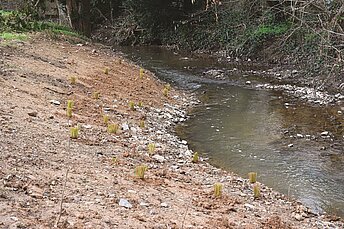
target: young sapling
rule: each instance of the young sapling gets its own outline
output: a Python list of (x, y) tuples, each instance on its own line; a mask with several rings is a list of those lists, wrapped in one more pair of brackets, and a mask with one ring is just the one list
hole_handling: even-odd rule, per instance
[(111, 133), (112, 135), (112, 133), (116, 134), (118, 132), (119, 126), (118, 124), (109, 124), (107, 129), (109, 133)]
[(138, 178), (143, 179), (144, 179), (145, 172), (147, 171), (148, 167), (144, 165), (139, 165), (141, 166), (137, 166), (135, 170), (135, 173)]
[(251, 172), (249, 173), (248, 174), (250, 183), (255, 183), (257, 180), (257, 173), (255, 172)]
[(195, 152), (193, 156), (192, 161), (194, 163), (198, 163), (199, 161), (199, 157), (198, 152)]
[(217, 198), (221, 196), (222, 194), (223, 185), (220, 183), (215, 183), (214, 186), (214, 196)]

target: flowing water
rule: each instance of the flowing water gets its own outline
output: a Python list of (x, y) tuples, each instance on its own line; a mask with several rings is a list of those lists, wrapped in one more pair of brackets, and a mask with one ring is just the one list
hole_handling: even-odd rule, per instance
[[(258, 173), (258, 180), (274, 189), (299, 200), (316, 212), (326, 212), (344, 217), (344, 134), (343, 115), (338, 114), (339, 107), (319, 108), (301, 103), (279, 92), (261, 90), (245, 87), (245, 80), (260, 81), (259, 77), (242, 76), (234, 73), (233, 68), (248, 68), (248, 66), (237, 66), (220, 64), (215, 60), (207, 57), (199, 58), (188, 58), (157, 47), (139, 48), (122, 48), (123, 52), (130, 58), (152, 71), (160, 78), (182, 88), (191, 89), (197, 92), (202, 103), (194, 108), (190, 113), (191, 119), (177, 128), (180, 137), (187, 140), (191, 148), (205, 157), (209, 157), (212, 164), (246, 177), (248, 172), (254, 171)], [(203, 72), (211, 69), (219, 69), (226, 73), (226, 80), (220, 80), (205, 78)], [(320, 136), (323, 131), (329, 131), (331, 136)]]

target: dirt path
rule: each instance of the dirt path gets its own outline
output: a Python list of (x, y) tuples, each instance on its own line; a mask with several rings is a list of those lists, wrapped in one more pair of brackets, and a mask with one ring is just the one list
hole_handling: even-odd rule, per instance
[[(196, 164), (191, 162), (192, 154), (187, 145), (173, 134), (173, 127), (175, 123), (186, 118), (185, 108), (193, 102), (188, 95), (172, 89), (168, 96), (163, 96), (164, 85), (147, 71), (141, 79), (138, 67), (113, 54), (107, 48), (97, 45), (72, 43), (60, 40), (53, 41), (42, 35), (34, 35), (28, 42), (16, 42), (0, 46), (0, 152), (0, 228), (53, 228), (59, 213), (59, 203), (64, 189), (63, 208), (58, 228), (323, 228), (343, 228), (343, 222), (334, 217), (316, 216), (304, 207), (261, 185), (261, 198), (253, 199), (252, 186), (247, 180), (213, 167), (202, 161)], [(121, 127), (118, 134), (109, 134), (103, 120), (104, 114)], [(78, 124), (80, 128), (80, 137), (69, 144), (69, 128)], [(135, 176), (135, 167), (143, 164), (148, 167), (144, 181)], [(213, 184), (220, 181), (224, 186), (221, 198), (213, 198)], [(73, 116), (69, 123), (65, 112), (68, 99), (74, 100)], [(147, 149), (149, 143), (155, 143), (155, 151), (149, 154)], [(129, 101), (136, 103), (135, 110), (129, 108)], [(70, 84), (70, 77), (76, 77), (76, 84)], [(64, 191), (65, 174), (68, 169), (68, 177)], [(143, 119), (145, 124), (144, 128), (139, 127)], [(136, 106), (140, 101), (144, 106)], [(123, 202), (125, 206), (120, 206), (119, 202)]]

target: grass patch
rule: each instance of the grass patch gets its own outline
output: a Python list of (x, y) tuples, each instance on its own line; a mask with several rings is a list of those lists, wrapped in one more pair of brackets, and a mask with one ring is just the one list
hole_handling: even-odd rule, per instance
[(28, 36), (26, 34), (20, 33), (16, 33), (4, 32), (0, 34), (0, 38), (8, 41), (11, 40), (17, 40), (24, 41), (28, 39)]
[(0, 14), (1, 16), (6, 17), (12, 14), (12, 12), (10, 11), (0, 10)]

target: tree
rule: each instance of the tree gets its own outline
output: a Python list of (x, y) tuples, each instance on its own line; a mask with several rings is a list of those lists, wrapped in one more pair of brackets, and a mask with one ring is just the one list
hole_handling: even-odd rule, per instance
[(75, 29), (77, 31), (89, 37), (91, 34), (90, 12), (90, 0), (68, 0), (66, 1), (67, 11), (71, 27)]

